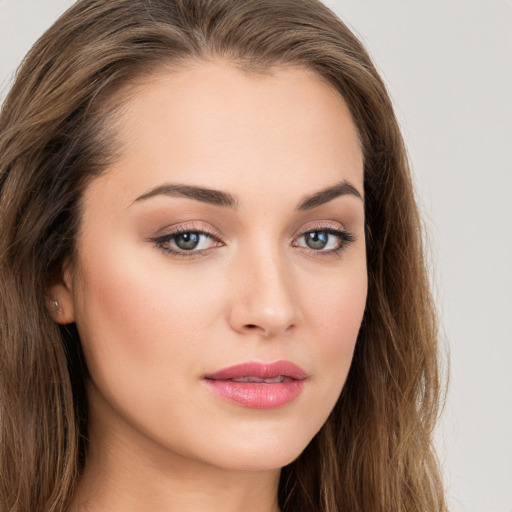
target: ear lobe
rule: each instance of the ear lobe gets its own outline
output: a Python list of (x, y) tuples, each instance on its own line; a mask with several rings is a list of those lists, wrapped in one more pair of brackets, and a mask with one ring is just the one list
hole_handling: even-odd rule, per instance
[(74, 306), (72, 292), (72, 277), (70, 267), (67, 263), (62, 267), (50, 273), (47, 296), (47, 304), (54, 321), (60, 324), (68, 324), (75, 321), (74, 310)]

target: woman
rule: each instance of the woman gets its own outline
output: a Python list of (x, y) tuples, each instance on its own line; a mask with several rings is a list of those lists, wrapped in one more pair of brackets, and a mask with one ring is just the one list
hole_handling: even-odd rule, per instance
[(362, 45), (328, 9), (316, 1), (86, 0), (77, 2), (37, 43), (27, 57), (2, 108), (0, 123), (1, 392), (0, 497), (4, 511), (156, 510), (409, 511), (445, 510), (444, 497), (431, 441), (439, 394), (435, 321), (422, 256), (419, 223), (403, 144), (387, 93)]

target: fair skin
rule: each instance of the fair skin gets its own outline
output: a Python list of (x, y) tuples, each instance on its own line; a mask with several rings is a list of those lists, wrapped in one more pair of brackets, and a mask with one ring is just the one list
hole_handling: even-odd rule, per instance
[[(213, 60), (193, 63), (140, 84), (124, 106), (117, 134), (122, 143), (121, 157), (85, 190), (76, 258), (65, 267), (62, 280), (51, 287), (50, 294), (60, 303), (54, 314), (59, 323), (77, 322), (91, 377), (88, 387), (90, 414), (90, 444), (85, 470), (72, 504), (71, 511), (277, 511), (277, 490), (280, 468), (294, 460), (323, 425), (340, 394), (348, 372), (365, 305), (367, 284), (364, 226), (362, 154), (355, 127), (342, 97), (312, 72), (296, 67), (274, 68), (263, 74), (241, 71), (222, 61)], [(211, 376), (220, 370), (248, 362), (257, 366), (286, 360), (304, 372), (304, 376), (284, 376), (281, 383), (245, 382), (243, 396), (234, 400), (213, 389)], [(293, 396), (282, 392), (290, 382), (295, 385)]]

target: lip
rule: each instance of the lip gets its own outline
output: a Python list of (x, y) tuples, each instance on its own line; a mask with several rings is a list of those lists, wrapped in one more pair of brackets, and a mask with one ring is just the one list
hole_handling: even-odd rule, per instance
[(245, 407), (257, 409), (273, 409), (286, 405), (299, 396), (303, 389), (308, 376), (304, 370), (295, 364), (288, 361), (279, 361), (271, 363), (250, 362), (228, 367), (202, 377), (205, 384), (224, 399)]

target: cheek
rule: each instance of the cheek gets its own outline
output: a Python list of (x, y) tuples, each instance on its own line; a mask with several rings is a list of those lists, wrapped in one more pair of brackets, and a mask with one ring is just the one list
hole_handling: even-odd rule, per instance
[(318, 311), (318, 315), (327, 334), (328, 339), (332, 340), (333, 350), (343, 350), (345, 346), (349, 349), (355, 345), (356, 340), (364, 312), (366, 301), (366, 285), (362, 283), (361, 285), (345, 291), (341, 291), (337, 288), (330, 294), (325, 294), (322, 301), (318, 303), (322, 311)]
[(307, 310), (309, 324), (314, 332), (317, 345), (314, 349), (320, 354), (321, 367), (317, 370), (328, 380), (332, 390), (337, 389), (338, 395), (344, 383), (350, 367), (357, 338), (365, 309), (367, 293), (367, 277), (366, 266), (361, 263), (353, 268), (340, 279), (325, 280), (323, 288), (308, 305)]
[(164, 263), (154, 264), (140, 265), (146, 260), (135, 252), (104, 251), (97, 253), (89, 252), (80, 269), (81, 278), (76, 286), (77, 323), (89, 366), (92, 375), (110, 372), (110, 366), (115, 366), (114, 372), (132, 373), (135, 378), (139, 370), (149, 374), (165, 365), (169, 376), (174, 366), (194, 370), (194, 351), (198, 346), (201, 335), (212, 321), (218, 301), (211, 297), (212, 289), (204, 284), (196, 274), (181, 266), (178, 272), (174, 272)]

